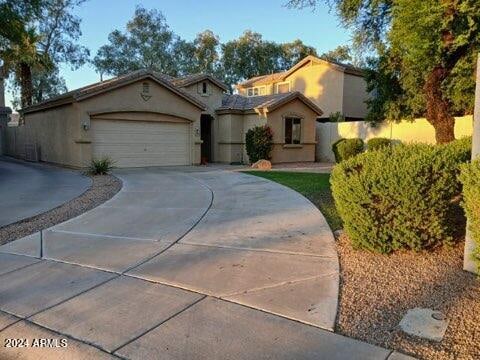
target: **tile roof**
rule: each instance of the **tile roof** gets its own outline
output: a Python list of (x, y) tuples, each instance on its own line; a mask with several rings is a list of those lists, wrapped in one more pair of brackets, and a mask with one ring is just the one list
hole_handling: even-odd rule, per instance
[(67, 104), (75, 101), (84, 99), (125, 84), (146, 78), (150, 78), (160, 83), (172, 91), (198, 107), (204, 109), (205, 105), (187, 92), (178, 87), (171, 82), (175, 79), (174, 78), (160, 73), (144, 69), (133, 71), (133, 72), (110, 79), (91, 84), (65, 93), (51, 98), (23, 109), (25, 113), (37, 111), (38, 110), (63, 104)]
[(247, 97), (242, 95), (234, 94), (232, 95), (228, 94), (224, 95), (221, 106), (216, 111), (249, 111), (259, 109), (266, 109), (271, 111), (284, 104), (294, 99), (299, 99), (319, 115), (323, 115), (323, 111), (313, 102), (298, 91), (279, 94)]
[(330, 60), (324, 58), (320, 58), (312, 55), (309, 55), (301, 60), (291, 68), (285, 71), (264, 75), (254, 77), (246, 80), (238, 84), (237, 83), (237, 87), (243, 88), (248, 87), (255, 85), (261, 85), (283, 80), (287, 76), (294, 72), (299, 68), (309, 61), (328, 63), (332, 66), (337, 68), (342, 71), (346, 73), (355, 75), (359, 76), (363, 76), (363, 71), (362, 69), (349, 64), (346, 64)]
[(197, 83), (201, 81), (208, 80), (210, 81), (225, 91), (229, 90), (228, 86), (214, 77), (208, 74), (204, 74), (200, 73), (198, 74), (192, 74), (177, 78), (173, 78), (171, 81), (175, 86), (182, 87), (189, 86), (189, 85)]

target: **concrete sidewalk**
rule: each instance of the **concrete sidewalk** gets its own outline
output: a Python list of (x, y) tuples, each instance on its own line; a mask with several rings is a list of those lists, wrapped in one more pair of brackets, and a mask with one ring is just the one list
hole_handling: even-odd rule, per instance
[(337, 307), (339, 269), (333, 236), (323, 217), (313, 205), (294, 191), (266, 180), (239, 173), (219, 170), (191, 168), (119, 170), (124, 187), (114, 198), (89, 212), (34, 236), (19, 240), (0, 248), (0, 321), (0, 339), (42, 337), (68, 340), (68, 347), (52, 348), (2, 348), (0, 356), (27, 358), (60, 358), (197, 359), (387, 359), (390, 351), (332, 333)]

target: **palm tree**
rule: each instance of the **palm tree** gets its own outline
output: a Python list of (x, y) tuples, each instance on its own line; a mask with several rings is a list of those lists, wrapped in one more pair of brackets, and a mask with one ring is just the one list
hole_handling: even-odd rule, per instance
[(38, 51), (37, 46), (40, 38), (32, 28), (23, 32), (15, 43), (11, 42), (9, 46), (0, 51), (0, 57), (3, 61), (3, 64), (0, 76), (4, 76), (13, 71), (15, 77), (21, 88), (21, 107), (24, 108), (32, 105), (33, 92), (32, 77), (32, 70), (37, 69), (47, 69), (51, 68), (52, 64), (48, 55)]

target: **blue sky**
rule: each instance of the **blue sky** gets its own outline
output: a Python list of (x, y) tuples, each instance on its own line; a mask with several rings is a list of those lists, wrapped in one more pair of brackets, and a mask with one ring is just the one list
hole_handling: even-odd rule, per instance
[[(93, 57), (99, 47), (107, 43), (108, 35), (114, 29), (124, 30), (127, 22), (133, 15), (136, 5), (142, 5), (148, 9), (156, 8), (162, 11), (171, 29), (186, 40), (192, 40), (198, 32), (209, 29), (218, 35), (223, 42), (236, 38), (248, 29), (261, 33), (265, 39), (278, 42), (287, 42), (298, 38), (308, 45), (313, 46), (321, 53), (334, 48), (339, 45), (348, 44), (351, 34), (341, 27), (335, 15), (329, 12), (329, 8), (321, 3), (314, 12), (310, 9), (289, 9), (283, 6), (286, 0), (147, 0), (140, 1), (126, 0), (89, 0), (73, 12), (82, 19), (81, 27), (83, 34), (79, 42), (89, 48)], [(62, 67), (61, 71), (69, 90), (77, 88), (99, 80), (99, 76), (91, 66), (87, 65), (73, 72), (67, 67)], [(6, 93), (7, 107), (12, 95)]]

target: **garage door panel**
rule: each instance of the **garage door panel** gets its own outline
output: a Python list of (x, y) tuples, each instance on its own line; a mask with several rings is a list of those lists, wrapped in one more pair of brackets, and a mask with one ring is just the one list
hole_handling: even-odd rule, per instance
[(115, 165), (119, 167), (131, 167), (177, 165), (189, 165), (189, 124), (183, 123), (113, 120), (92, 120), (92, 135), (93, 155), (97, 158), (104, 156), (109, 156), (115, 161)]

